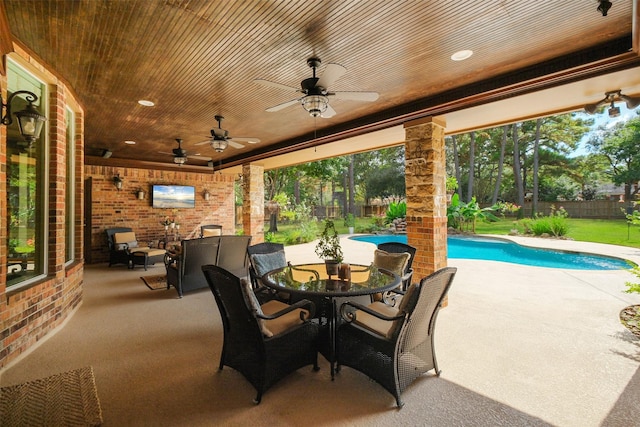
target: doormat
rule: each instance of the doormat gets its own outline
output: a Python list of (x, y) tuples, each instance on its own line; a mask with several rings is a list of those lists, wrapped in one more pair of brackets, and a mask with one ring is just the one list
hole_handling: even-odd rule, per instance
[(143, 276), (141, 278), (146, 286), (153, 290), (167, 289), (167, 283), (166, 274), (161, 274), (163, 275), (159, 275)]
[(102, 414), (95, 383), (92, 367), (85, 367), (78, 369), (58, 374), (48, 377), (11, 386), (0, 388), (0, 425), (7, 427), (12, 426), (99, 426), (102, 422)]

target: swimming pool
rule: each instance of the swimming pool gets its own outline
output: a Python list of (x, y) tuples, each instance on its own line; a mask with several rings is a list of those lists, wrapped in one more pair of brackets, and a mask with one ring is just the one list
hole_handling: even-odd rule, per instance
[[(447, 240), (448, 250), (448, 258), (457, 259), (471, 259), (499, 261), (533, 266), (581, 270), (611, 270), (628, 269), (632, 266), (624, 259), (600, 255), (527, 247), (508, 240), (474, 236), (449, 236)], [(365, 235), (351, 237), (351, 239), (376, 244), (393, 241), (407, 243), (407, 235)]]

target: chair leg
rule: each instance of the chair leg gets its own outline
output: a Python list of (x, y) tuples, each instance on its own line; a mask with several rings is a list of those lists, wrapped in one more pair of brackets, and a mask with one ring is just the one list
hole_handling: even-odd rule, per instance
[(260, 390), (257, 394), (256, 399), (255, 397), (254, 402), (256, 405), (260, 404), (262, 395), (262, 393)]

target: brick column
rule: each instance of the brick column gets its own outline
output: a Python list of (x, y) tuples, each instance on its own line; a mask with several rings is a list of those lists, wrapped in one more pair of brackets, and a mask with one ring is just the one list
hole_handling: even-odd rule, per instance
[(244, 234), (252, 236), (252, 244), (260, 243), (264, 241), (264, 177), (263, 179), (264, 167), (250, 164), (245, 164), (242, 168), (244, 188), (243, 189), (243, 201), (242, 218)]
[(445, 183), (446, 179), (446, 162), (444, 138), (445, 134), (445, 122), (432, 118), (426, 118), (405, 123), (405, 170), (407, 205), (407, 231), (408, 243), (418, 249), (413, 263), (414, 275), (412, 279), (416, 282), (431, 273), (447, 265), (447, 228)]

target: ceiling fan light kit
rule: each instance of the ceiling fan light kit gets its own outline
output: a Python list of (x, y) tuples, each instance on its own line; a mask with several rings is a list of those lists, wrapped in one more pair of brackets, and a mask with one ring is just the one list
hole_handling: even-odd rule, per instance
[(640, 97), (635, 97), (623, 95), (620, 90), (605, 92), (605, 97), (601, 100), (595, 103), (586, 105), (584, 109), (587, 113), (592, 114), (596, 113), (598, 109), (601, 105), (609, 103), (610, 105), (608, 111), (609, 117), (616, 117), (620, 115), (620, 108), (615, 106), (615, 102), (624, 101), (628, 109), (633, 109), (640, 105)]
[(326, 96), (318, 95), (310, 95), (302, 98), (301, 103), (304, 109), (309, 113), (311, 117), (317, 117), (322, 115), (327, 109), (329, 100)]
[(321, 61), (318, 57), (307, 58), (307, 64), (312, 70), (312, 77), (303, 79), (300, 84), (300, 89), (282, 84), (262, 79), (255, 79), (254, 82), (269, 87), (273, 87), (291, 92), (298, 92), (304, 95), (300, 97), (268, 108), (267, 107), (266, 112), (275, 112), (288, 107), (299, 103), (312, 117), (319, 117), (328, 118), (333, 117), (336, 113), (329, 103), (329, 98), (333, 96), (339, 99), (361, 101), (373, 101), (377, 100), (379, 96), (377, 92), (351, 91), (330, 91), (328, 88), (346, 72), (346, 68), (341, 65), (334, 63), (328, 63), (321, 77), (316, 77), (317, 68), (321, 65)]
[(174, 157), (172, 161), (180, 166), (186, 163), (187, 161), (187, 155), (186, 150), (185, 150), (181, 147), (182, 139), (177, 138), (176, 141), (178, 143), (178, 147), (174, 149), (173, 150)]
[(250, 144), (254, 144), (260, 142), (259, 138), (245, 137), (236, 137), (234, 138), (230, 136), (228, 131), (221, 128), (221, 123), (224, 117), (216, 114), (215, 119), (218, 123), (218, 128), (210, 129), (211, 137), (204, 141), (194, 144), (199, 145), (209, 143), (216, 152), (222, 152), (229, 146), (239, 149), (244, 148), (244, 145), (240, 142), (245, 142)]

